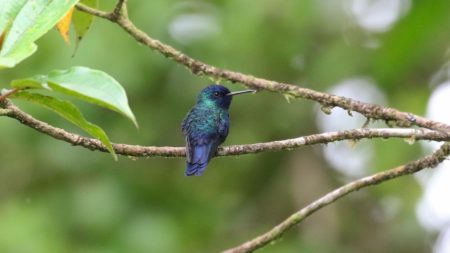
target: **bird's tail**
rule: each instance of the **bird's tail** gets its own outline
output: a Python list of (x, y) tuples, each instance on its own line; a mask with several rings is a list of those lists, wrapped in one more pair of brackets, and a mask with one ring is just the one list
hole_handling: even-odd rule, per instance
[(205, 163), (186, 163), (186, 167), (185, 174), (187, 176), (194, 176), (192, 175), (198, 176), (203, 175), (201, 174), (205, 171), (207, 164), (207, 162), (203, 162)]
[(211, 155), (217, 147), (212, 145), (214, 144), (213, 143), (209, 143), (209, 144), (197, 146), (192, 149), (192, 158), (188, 160), (185, 173), (186, 176), (194, 176), (192, 175), (200, 176), (205, 170), (208, 163), (211, 158)]

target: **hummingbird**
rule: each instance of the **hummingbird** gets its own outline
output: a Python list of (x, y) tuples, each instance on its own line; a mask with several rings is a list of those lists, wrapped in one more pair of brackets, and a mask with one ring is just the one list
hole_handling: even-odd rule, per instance
[(214, 84), (206, 87), (198, 95), (196, 104), (188, 113), (184, 119), (181, 126), (186, 142), (186, 166), (185, 175), (190, 176), (194, 175), (199, 176), (203, 173), (209, 161), (216, 153), (219, 145), (223, 143), (228, 135), (230, 122), (228, 109), (229, 109), (233, 96), (248, 93), (255, 93), (257, 90), (247, 90), (232, 92), (227, 88), (221, 85)]

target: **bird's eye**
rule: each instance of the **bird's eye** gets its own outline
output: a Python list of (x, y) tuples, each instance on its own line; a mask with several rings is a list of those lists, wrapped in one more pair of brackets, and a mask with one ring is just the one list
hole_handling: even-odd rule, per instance
[(217, 97), (221, 94), (219, 92), (215, 92), (212, 94), (216, 97)]

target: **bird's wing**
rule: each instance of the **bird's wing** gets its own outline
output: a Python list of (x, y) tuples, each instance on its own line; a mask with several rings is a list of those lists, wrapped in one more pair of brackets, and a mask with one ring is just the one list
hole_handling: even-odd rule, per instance
[(228, 135), (229, 129), (229, 115), (227, 111), (220, 113), (217, 122), (218, 131), (221, 141), (222, 142), (218, 144), (220, 144), (225, 140)]
[(186, 157), (188, 164), (192, 159), (193, 155), (191, 146), (192, 140), (190, 140), (191, 133), (195, 131), (197, 131), (193, 125), (192, 122), (192, 116), (195, 115), (195, 108), (191, 109), (183, 120), (181, 126), (182, 131), (185, 137), (186, 149)]

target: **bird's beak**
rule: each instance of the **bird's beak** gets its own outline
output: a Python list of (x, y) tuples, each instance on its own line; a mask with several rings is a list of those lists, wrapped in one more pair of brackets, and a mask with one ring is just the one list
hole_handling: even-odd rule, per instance
[(241, 91), (237, 91), (228, 93), (226, 96), (232, 96), (242, 94), (249, 93), (253, 93), (253, 94), (257, 92), (256, 90), (243, 90)]

